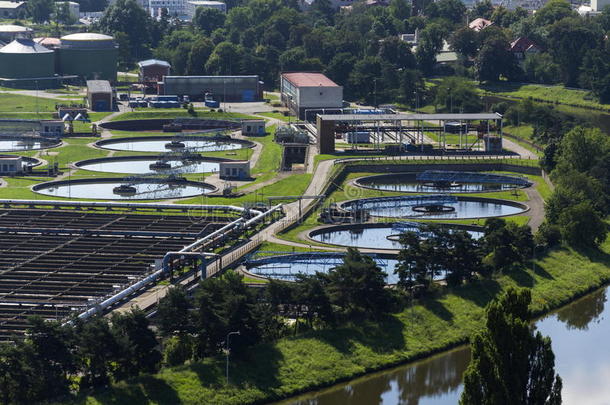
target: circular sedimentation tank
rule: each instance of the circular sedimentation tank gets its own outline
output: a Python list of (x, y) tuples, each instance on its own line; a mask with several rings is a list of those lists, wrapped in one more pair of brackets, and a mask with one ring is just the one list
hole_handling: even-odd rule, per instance
[[(123, 151), (140, 152), (167, 152), (185, 150), (196, 153), (203, 152), (226, 151), (235, 150), (255, 146), (250, 141), (225, 137), (199, 136), (181, 136), (178, 140), (171, 136), (145, 136), (143, 137), (134, 137), (107, 139), (96, 142), (95, 146), (104, 149)], [(178, 143), (184, 145), (181, 147), (177, 146)]]
[(17, 38), (0, 49), (0, 77), (10, 79), (44, 78), (53, 77), (55, 61), (53, 51), (27, 38)]
[(479, 193), (512, 190), (525, 187), (520, 185), (505, 183), (462, 182), (458, 181), (418, 181), (417, 178), (418, 173), (394, 173), (362, 177), (354, 180), (354, 185), (359, 187), (383, 191), (413, 193)]
[(171, 173), (211, 173), (218, 172), (220, 162), (231, 160), (222, 158), (206, 157), (198, 155), (185, 157), (177, 156), (165, 156), (161, 155), (153, 156), (131, 156), (100, 158), (85, 160), (74, 163), (74, 166), (80, 169), (99, 172), (114, 173), (136, 174), (159, 173), (163, 174), (171, 171)]
[(525, 212), (529, 209), (525, 204), (507, 200), (472, 197), (462, 197), (454, 198), (454, 202), (439, 195), (438, 201), (433, 200), (438, 197), (428, 195), (420, 196), (378, 197), (346, 201), (340, 204), (340, 208), (347, 211), (363, 210), (375, 217), (400, 218), (445, 219), (449, 220), (456, 219), (469, 219), (499, 217), (519, 214)]
[(54, 181), (43, 183), (33, 186), (32, 190), (38, 193), (55, 197), (82, 199), (111, 200), (150, 200), (191, 197), (209, 193), (216, 191), (216, 187), (207, 183), (184, 180), (180, 178), (176, 179), (162, 178), (155, 179), (111, 178), (103, 178), (99, 179), (85, 179)]
[(58, 139), (52, 139), (36, 137), (17, 136), (11, 137), (4, 137), (0, 137), (0, 152), (8, 152), (23, 151), (45, 149), (59, 146), (62, 142)]
[[(280, 255), (272, 257), (268, 257), (263, 261), (253, 260), (245, 263), (244, 266), (247, 272), (260, 277), (276, 279), (287, 281), (296, 281), (298, 274), (307, 275), (313, 275), (317, 272), (326, 273), (339, 265), (342, 260), (342, 255), (338, 254), (322, 254), (317, 257), (310, 255), (304, 258), (301, 254)], [(396, 284), (398, 280), (397, 275), (393, 273), (398, 261), (394, 258), (375, 258), (376, 263), (381, 269), (387, 273), (386, 284)]]
[(96, 33), (77, 33), (64, 36), (59, 39), (61, 43), (58, 50), (59, 70), (62, 75), (76, 75), (87, 80), (94, 79), (115, 81), (117, 76), (117, 71), (118, 49), (113, 37), (107, 35)]
[[(399, 241), (400, 234), (407, 230), (416, 230), (401, 223), (378, 223), (374, 224), (358, 224), (336, 225), (326, 226), (313, 230), (308, 233), (307, 237), (313, 241), (330, 245), (359, 248), (364, 249), (389, 250), (397, 250), (401, 249), (401, 245)], [(477, 239), (483, 236), (481, 228), (473, 226), (453, 225), (443, 224), (443, 226), (453, 230), (464, 230), (471, 234), (473, 238)]]

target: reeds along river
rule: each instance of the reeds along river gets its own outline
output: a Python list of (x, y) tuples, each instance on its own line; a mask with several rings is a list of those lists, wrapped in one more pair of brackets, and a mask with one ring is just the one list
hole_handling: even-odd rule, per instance
[[(610, 315), (610, 307), (607, 303), (608, 286), (590, 294), (537, 321), (534, 326), (544, 335), (551, 337), (553, 349), (556, 357), (556, 370), (563, 380), (563, 403), (567, 405), (593, 405), (610, 404), (610, 323), (608, 319)], [(464, 346), (428, 359), (364, 377), (353, 381), (282, 402), (281, 405), (400, 405), (453, 405), (458, 403), (462, 388), (462, 375), (468, 364), (470, 357), (468, 346)]]

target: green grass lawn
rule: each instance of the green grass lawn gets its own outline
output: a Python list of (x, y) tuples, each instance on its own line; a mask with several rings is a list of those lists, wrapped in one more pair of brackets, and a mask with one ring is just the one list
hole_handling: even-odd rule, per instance
[(486, 94), (493, 95), (505, 96), (513, 98), (531, 98), (536, 101), (540, 101), (557, 104), (563, 104), (585, 108), (589, 108), (601, 110), (610, 111), (610, 104), (600, 104), (595, 97), (591, 95), (589, 91), (578, 89), (568, 89), (561, 85), (550, 85), (528, 84), (503, 82), (499, 83), (488, 84), (479, 86), (482, 92)]
[(30, 96), (26, 96), (17, 94), (1, 93), (0, 96), (0, 115), (1, 117), (3, 112), (54, 112), (56, 104), (61, 102), (60, 100), (56, 100)]
[(580, 252), (565, 248), (555, 249), (536, 261), (535, 271), (530, 267), (491, 279), (475, 282), (420, 301), (396, 314), (389, 314), (380, 322), (361, 322), (336, 328), (309, 332), (252, 348), (247, 359), (233, 360), (231, 371), (232, 385), (224, 385), (224, 358), (220, 356), (180, 367), (164, 369), (158, 374), (136, 378), (79, 399), (78, 403), (94, 404), (129, 403), (133, 405), (149, 403), (218, 404), (242, 404), (266, 402), (318, 387), (331, 384), (369, 372), (416, 359), (465, 342), (473, 333), (483, 326), (485, 305), (499, 293), (510, 286), (532, 287), (532, 306), (536, 315), (555, 308), (602, 285), (610, 279), (610, 240), (603, 245), (602, 250)]
[(284, 114), (277, 112), (262, 112), (260, 113), (256, 113), (259, 115), (280, 120), (286, 122), (292, 121), (296, 121), (296, 117), (285, 116)]

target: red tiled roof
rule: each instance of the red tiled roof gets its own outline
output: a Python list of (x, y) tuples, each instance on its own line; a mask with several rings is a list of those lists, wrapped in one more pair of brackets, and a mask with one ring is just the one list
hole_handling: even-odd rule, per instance
[(339, 87), (339, 86), (323, 74), (319, 73), (285, 73), (281, 75), (294, 85), (298, 87), (315, 87), (319, 86), (330, 87)]
[(479, 31), (493, 24), (491, 21), (481, 18), (477, 18), (469, 24), (469, 28), (475, 30), (475, 31)]

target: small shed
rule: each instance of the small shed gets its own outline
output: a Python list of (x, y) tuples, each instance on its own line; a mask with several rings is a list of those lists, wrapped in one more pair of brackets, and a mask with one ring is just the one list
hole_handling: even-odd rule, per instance
[(114, 107), (113, 102), (113, 92), (109, 81), (103, 80), (89, 80), (87, 83), (87, 95), (89, 107), (92, 111), (112, 111)]
[(221, 179), (234, 180), (245, 180), (250, 178), (250, 165), (248, 161), (227, 161), (219, 163), (219, 176)]
[(143, 83), (155, 83), (163, 81), (163, 76), (169, 76), (170, 74), (171, 66), (169, 62), (161, 60), (155, 59), (150, 59), (138, 62), (139, 72), (139, 81)]
[(252, 136), (265, 135), (265, 120), (244, 120), (241, 125), (242, 135), (248, 136)]
[(64, 122), (61, 120), (41, 120), (40, 122), (41, 128), (40, 132), (41, 136), (56, 137), (61, 137), (64, 132)]
[(19, 174), (23, 172), (23, 167), (22, 158), (19, 156), (0, 156), (0, 175), (14, 175)]

